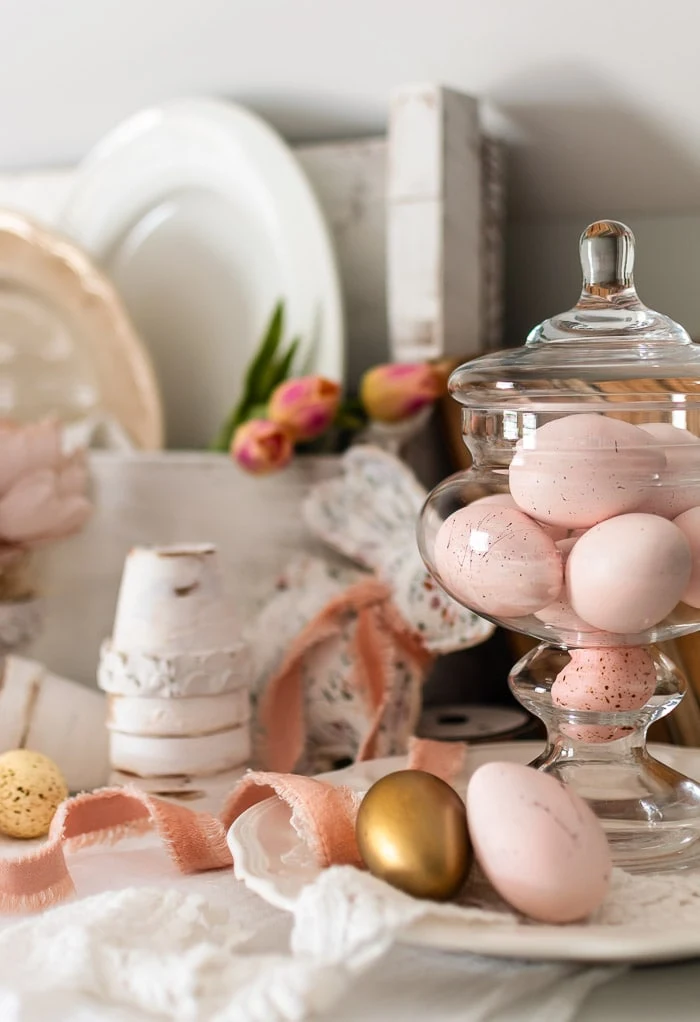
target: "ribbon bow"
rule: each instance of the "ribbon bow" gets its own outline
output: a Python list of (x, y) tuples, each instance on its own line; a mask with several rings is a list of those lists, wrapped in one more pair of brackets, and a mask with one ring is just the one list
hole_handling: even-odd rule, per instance
[(412, 630), (392, 603), (392, 591), (386, 583), (368, 578), (352, 586), (328, 604), (305, 627), (291, 645), (279, 669), (268, 683), (259, 705), (258, 722), (262, 732), (260, 754), (266, 769), (285, 772), (292, 770), (304, 751), (306, 735), (302, 662), (316, 647), (341, 634), (348, 621), (356, 618), (351, 650), (353, 663), (348, 682), (363, 697), (368, 709), (368, 728), (360, 743), (357, 760), (371, 759), (374, 755), (377, 734), (383, 714), (392, 694), (392, 681), (397, 660), (404, 659), (422, 670), (433, 660), (420, 636)]

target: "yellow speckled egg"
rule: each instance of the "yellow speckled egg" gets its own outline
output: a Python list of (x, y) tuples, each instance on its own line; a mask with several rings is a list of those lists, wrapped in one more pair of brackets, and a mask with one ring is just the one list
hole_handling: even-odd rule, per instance
[(48, 757), (33, 751), (19, 749), (0, 754), (0, 832), (12, 837), (29, 839), (44, 836), (48, 831), (58, 805), (69, 795), (67, 785), (59, 769)]

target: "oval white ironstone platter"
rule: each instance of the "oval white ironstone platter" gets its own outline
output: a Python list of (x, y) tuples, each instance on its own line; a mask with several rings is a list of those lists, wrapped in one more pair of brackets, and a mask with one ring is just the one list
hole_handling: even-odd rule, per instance
[(111, 282), (80, 249), (65, 238), (15, 212), (0, 209), (0, 415), (29, 420), (50, 416), (73, 423), (92, 417), (111, 419), (120, 426), (135, 447), (150, 450), (162, 447), (163, 423), (160, 393), (151, 362)]
[[(409, 927), (400, 939), (405, 943), (456, 952), (466, 952), (508, 958), (594, 962), (655, 963), (700, 957), (700, 926), (685, 925), (661, 930), (647, 925), (604, 925), (591, 923), (563, 926), (533, 924), (515, 926), (505, 920), (503, 926), (490, 922), (484, 925), (430, 914)], [(288, 807), (276, 799), (268, 799), (246, 811), (229, 829), (228, 840), (234, 859), (236, 876), (269, 903), (291, 911), (304, 887), (314, 881), (321, 870), (291, 826)], [(355, 765), (320, 777), (334, 784), (344, 784), (362, 792), (381, 777), (404, 766), (405, 760), (399, 756)], [(468, 774), (485, 762), (500, 760), (528, 763), (541, 751), (542, 743), (523, 741), (476, 746), (469, 750)], [(700, 750), (664, 745), (651, 745), (652, 753), (669, 765), (696, 778), (700, 778)]]
[(240, 394), (245, 369), (278, 300), (284, 298), (288, 338), (298, 335), (303, 339), (296, 370), (319, 373), (341, 382), (344, 370), (344, 331), (340, 283), (330, 234), (313, 190), (295, 156), (272, 127), (249, 111), (224, 100), (188, 99), (145, 110), (116, 128), (99, 143), (76, 172), (75, 182), (59, 219), (62, 229), (86, 248), (113, 279), (154, 360), (165, 402), (168, 447), (207, 447)]

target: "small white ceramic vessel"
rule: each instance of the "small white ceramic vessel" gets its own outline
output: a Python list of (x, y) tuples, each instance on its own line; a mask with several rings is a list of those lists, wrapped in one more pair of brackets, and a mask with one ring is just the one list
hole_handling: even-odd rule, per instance
[(181, 653), (172, 655), (125, 653), (115, 649), (111, 641), (106, 639), (101, 649), (98, 670), (98, 684), (103, 691), (119, 696), (166, 698), (187, 698), (217, 695), (248, 687), (251, 674), (251, 658), (247, 647), (239, 642), (234, 648), (208, 652)]
[(231, 602), (224, 593), (216, 546), (206, 543), (167, 546), (135, 547), (127, 555), (122, 576), (112, 636), (112, 647), (123, 653), (161, 653), (171, 656), (184, 652), (227, 649), (235, 645), (236, 627)]
[(224, 694), (183, 699), (121, 696), (108, 695), (107, 729), (134, 735), (161, 737), (193, 736), (210, 735), (225, 730), (246, 725), (250, 718), (250, 701), (248, 688), (241, 688)]
[(246, 762), (250, 755), (250, 736), (249, 727), (246, 725), (212, 734), (182, 737), (157, 737), (128, 734), (111, 730), (109, 735), (110, 757), (113, 769), (141, 777), (164, 777), (181, 775), (204, 776), (217, 774), (229, 770)]

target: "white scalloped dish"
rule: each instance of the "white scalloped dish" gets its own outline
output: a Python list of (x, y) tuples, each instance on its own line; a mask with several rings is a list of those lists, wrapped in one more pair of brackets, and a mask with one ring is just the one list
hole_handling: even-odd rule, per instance
[[(401, 942), (438, 949), (532, 960), (562, 960), (595, 962), (655, 963), (700, 957), (700, 870), (652, 877), (617, 876), (614, 911), (608, 912), (609, 921), (561, 926), (526, 923), (514, 925), (512, 917), (504, 915), (504, 923), (479, 924), (465, 914), (465, 920), (440, 914), (440, 906), (405, 931)], [(269, 799), (244, 812), (229, 829), (228, 842), (234, 857), (236, 876), (269, 903), (291, 911), (303, 889), (317, 878), (321, 869), (292, 827), (288, 806), (275, 799)], [(396, 757), (355, 765), (321, 777), (326, 780), (364, 791), (378, 778), (404, 766), (404, 758)], [(468, 769), (470, 773), (485, 761), (502, 760), (527, 763), (542, 749), (539, 742), (511, 742), (476, 746), (470, 750)], [(660, 760), (693, 777), (700, 777), (700, 750), (658, 745), (652, 751)]]

